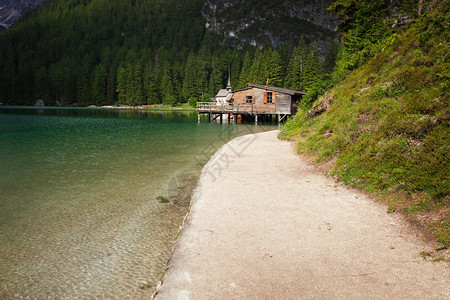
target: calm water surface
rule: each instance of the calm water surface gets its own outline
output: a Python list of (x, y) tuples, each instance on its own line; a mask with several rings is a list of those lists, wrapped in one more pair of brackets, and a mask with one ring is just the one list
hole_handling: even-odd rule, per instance
[[(0, 108), (0, 299), (30, 298), (75, 299), (96, 299), (100, 298), (135, 299), (150, 297), (170, 255), (173, 240), (187, 209), (191, 194), (203, 166), (221, 145), (239, 135), (275, 129), (275, 125), (233, 125), (203, 122), (197, 124), (197, 115), (193, 112), (161, 112), (120, 110), (7, 108)], [(158, 196), (168, 198), (170, 203), (160, 203)]]

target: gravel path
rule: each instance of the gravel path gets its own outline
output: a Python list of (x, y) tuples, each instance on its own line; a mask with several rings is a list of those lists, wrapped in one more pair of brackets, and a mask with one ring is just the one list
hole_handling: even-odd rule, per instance
[(447, 262), (433, 263), (420, 258), (420, 252), (428, 249), (421, 239), (406, 231), (407, 226), (395, 216), (386, 213), (386, 208), (376, 204), (362, 194), (334, 182), (328, 177), (321, 174), (310, 164), (294, 153), (291, 143), (278, 140), (276, 131), (236, 138), (219, 150), (204, 169), (195, 194), (191, 211), (176, 243), (175, 249), (156, 299), (450, 299), (450, 273)]

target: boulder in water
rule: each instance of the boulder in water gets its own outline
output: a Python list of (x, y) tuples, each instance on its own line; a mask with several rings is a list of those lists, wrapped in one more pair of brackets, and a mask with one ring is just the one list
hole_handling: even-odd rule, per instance
[(45, 106), (45, 103), (43, 99), (38, 99), (35, 104), (34, 106), (38, 106), (42, 107)]

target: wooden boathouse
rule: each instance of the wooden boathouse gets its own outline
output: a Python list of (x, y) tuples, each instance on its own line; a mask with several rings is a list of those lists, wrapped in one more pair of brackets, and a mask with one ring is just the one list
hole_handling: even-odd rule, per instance
[(199, 121), (201, 114), (208, 114), (211, 121), (220, 118), (221, 122), (225, 118), (229, 123), (232, 119), (235, 123), (244, 115), (250, 115), (254, 117), (256, 124), (258, 121), (258, 116), (277, 116), (279, 123), (287, 116), (295, 113), (295, 104), (305, 93), (298, 91), (277, 87), (265, 85), (249, 84), (247, 88), (233, 91), (229, 101), (217, 101), (215, 97), (212, 102), (197, 102), (197, 109)]

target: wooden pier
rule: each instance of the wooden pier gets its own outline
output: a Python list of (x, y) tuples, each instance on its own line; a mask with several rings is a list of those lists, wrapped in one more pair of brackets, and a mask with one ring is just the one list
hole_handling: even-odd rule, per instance
[(289, 114), (277, 114), (272, 110), (268, 110), (263, 107), (259, 107), (253, 103), (234, 103), (230, 104), (209, 102), (198, 102), (197, 105), (198, 119), (199, 123), (202, 114), (208, 114), (210, 121), (214, 121), (218, 119), (222, 122), (224, 121), (237, 123), (240, 118), (239, 116), (249, 115), (254, 117), (256, 123), (258, 123), (258, 116), (276, 116), (279, 123)]

